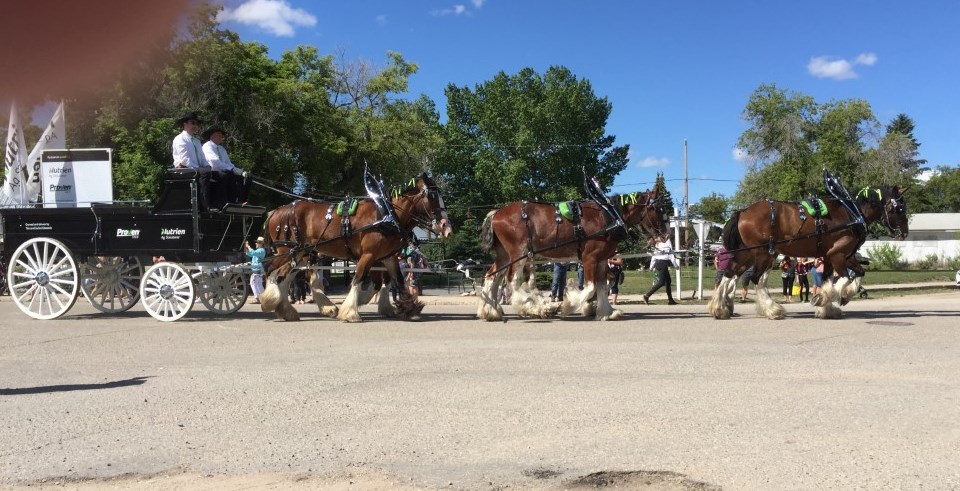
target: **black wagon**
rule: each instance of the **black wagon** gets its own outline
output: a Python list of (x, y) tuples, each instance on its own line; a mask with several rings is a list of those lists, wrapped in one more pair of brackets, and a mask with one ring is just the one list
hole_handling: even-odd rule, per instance
[(158, 201), (154, 205), (106, 203), (80, 208), (0, 208), (3, 234), (3, 249), (0, 257), (5, 265), (10, 296), (22, 312), (36, 319), (53, 319), (64, 315), (82, 294), (96, 310), (107, 313), (125, 312), (139, 301), (150, 315), (162, 321), (174, 321), (187, 314), (198, 299), (208, 310), (221, 314), (234, 313), (242, 307), (248, 295), (242, 246), (255, 228), (262, 226), (265, 208), (256, 206), (225, 205), (220, 211), (199, 212), (196, 177), (167, 173)]

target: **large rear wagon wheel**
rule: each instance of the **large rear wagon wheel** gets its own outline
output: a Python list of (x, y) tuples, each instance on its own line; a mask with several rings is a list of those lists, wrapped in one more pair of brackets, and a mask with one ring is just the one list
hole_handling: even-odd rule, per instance
[(246, 276), (240, 272), (205, 272), (199, 276), (199, 299), (209, 311), (222, 315), (231, 314), (239, 310), (244, 304), (249, 295), (246, 284)]
[(163, 321), (174, 321), (180, 319), (191, 309), (195, 300), (195, 292), (192, 277), (183, 267), (176, 263), (168, 262), (163, 262), (152, 265), (144, 274), (140, 284), (141, 303), (150, 315), (156, 319)]
[(58, 240), (41, 237), (26, 240), (13, 252), (7, 273), (11, 297), (22, 312), (36, 319), (46, 320), (58, 318), (68, 311), (74, 304), (79, 294), (79, 270), (68, 248)]
[(89, 303), (99, 311), (107, 313), (120, 313), (129, 310), (140, 298), (139, 288), (144, 269), (138, 257), (127, 258), (119, 257), (91, 256), (88, 260), (80, 265), (80, 269), (82, 278), (81, 285), (82, 292)]

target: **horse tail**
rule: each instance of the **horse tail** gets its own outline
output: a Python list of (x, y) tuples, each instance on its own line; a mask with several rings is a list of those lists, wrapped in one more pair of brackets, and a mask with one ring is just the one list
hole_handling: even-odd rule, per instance
[(722, 234), (724, 247), (729, 251), (737, 250), (743, 246), (743, 242), (738, 227), (740, 215), (741, 211), (735, 211), (729, 220), (725, 224)]
[(273, 211), (268, 212), (265, 220), (264, 220), (260, 235), (264, 238), (264, 246), (265, 250), (269, 251), (273, 241), (273, 237), (269, 232), (269, 225), (274, 214), (276, 210), (271, 210)]
[(493, 229), (492, 219), (496, 212), (494, 209), (487, 214), (481, 226), (481, 247), (483, 251), (488, 253), (493, 249), (496, 239)]

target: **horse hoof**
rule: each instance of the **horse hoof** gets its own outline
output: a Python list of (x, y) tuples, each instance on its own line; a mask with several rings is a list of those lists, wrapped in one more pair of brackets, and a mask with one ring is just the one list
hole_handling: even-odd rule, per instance
[(818, 293), (811, 298), (810, 303), (812, 306), (817, 307), (822, 307), (823, 305), (823, 297), (822, 295)]

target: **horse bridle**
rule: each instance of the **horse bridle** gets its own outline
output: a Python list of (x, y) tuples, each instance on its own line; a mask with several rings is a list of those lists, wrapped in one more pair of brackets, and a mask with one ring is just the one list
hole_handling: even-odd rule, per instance
[[(625, 195), (621, 198), (621, 207), (624, 203), (626, 195), (627, 196), (626, 201), (630, 201), (637, 206), (642, 206), (645, 210), (652, 207), (660, 218), (665, 221), (669, 220), (669, 216), (665, 214), (664, 209), (665, 207), (661, 205), (661, 195), (651, 199), (649, 191), (642, 193), (632, 193)], [(639, 227), (642, 233), (649, 236), (653, 236), (661, 232), (656, 229), (654, 225), (647, 224), (646, 213), (639, 223)], [(645, 203), (639, 203), (635, 196), (642, 194), (645, 199)]]
[(905, 212), (905, 203), (902, 195), (891, 198), (883, 205), (883, 222), (886, 227), (896, 238), (900, 238), (902, 236), (902, 232), (899, 226), (894, 226), (890, 217), (892, 209), (897, 215), (903, 215)]
[[(426, 228), (437, 229), (444, 217), (445, 207), (440, 205), (434, 207), (432, 203), (442, 203), (439, 188), (436, 184), (430, 184), (424, 178), (422, 187), (420, 187), (420, 192), (413, 196), (408, 197), (416, 199), (420, 198), (420, 205), (425, 213), (434, 217), (430, 223), (418, 218), (413, 218), (417, 224)], [(415, 186), (416, 179), (411, 179), (411, 184)], [(427, 202), (423, 203), (422, 196), (426, 196)]]

